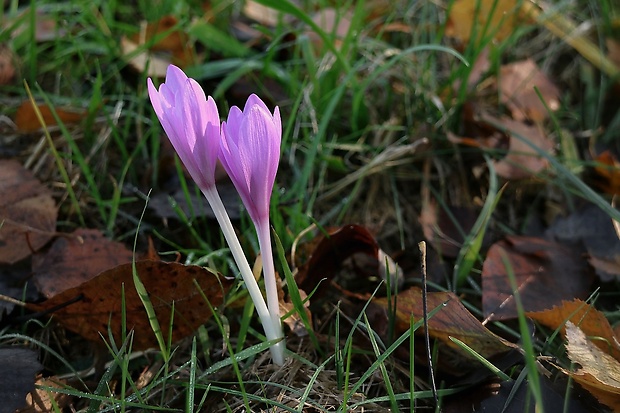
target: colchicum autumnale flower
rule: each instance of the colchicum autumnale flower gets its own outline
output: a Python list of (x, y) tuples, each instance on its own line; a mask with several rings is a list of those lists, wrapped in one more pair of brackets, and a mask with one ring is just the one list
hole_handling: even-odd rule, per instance
[[(211, 206), (257, 310), (268, 340), (282, 339), (283, 335), (279, 316), (271, 314), (264, 300), (215, 185), (215, 168), (220, 149), (221, 133), (220, 120), (216, 104), (209, 95), (208, 99), (199, 84), (193, 79), (187, 77), (179, 67), (169, 65), (165, 81), (157, 90), (151, 79), (147, 81), (149, 96), (156, 114), (168, 137), (183, 163)], [(281, 365), (284, 361), (284, 342), (280, 341), (270, 349), (274, 363)], [(277, 163), (271, 183), (272, 188)]]
[[(262, 259), (268, 308), (281, 338), (282, 330), (279, 312), (279, 304), (271, 243), (269, 218), (270, 200), (279, 163), (282, 132), (280, 113), (278, 107), (271, 113), (263, 101), (253, 93), (247, 100), (243, 111), (234, 105), (230, 110), (227, 121), (222, 123), (219, 159), (230, 177), (242, 200), (256, 228)], [(284, 347), (284, 341), (277, 344)]]

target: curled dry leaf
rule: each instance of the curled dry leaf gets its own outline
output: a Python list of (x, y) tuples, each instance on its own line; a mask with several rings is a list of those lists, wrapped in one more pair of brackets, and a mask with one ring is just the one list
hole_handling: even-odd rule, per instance
[[(304, 265), (300, 267), (296, 276), (296, 280), (300, 288), (306, 291), (312, 291), (319, 286), (313, 297), (319, 297), (328, 288), (329, 282), (334, 274), (337, 267), (338, 269), (344, 260), (355, 253), (363, 253), (376, 257), (379, 249), (374, 238), (366, 228), (356, 225), (348, 225), (334, 229), (329, 230), (329, 236), (321, 237), (309, 259)], [(323, 281), (326, 277), (327, 282)]]
[[(453, 292), (429, 292), (427, 296), (427, 303), (429, 312), (438, 307), (443, 307), (429, 319), (428, 323), (430, 336), (439, 340), (467, 358), (473, 358), (470, 354), (454, 343), (449, 337), (454, 337), (460, 340), (486, 358), (508, 351), (514, 346), (489, 330), (463, 306), (458, 297)], [(416, 321), (423, 317), (422, 292), (420, 288), (414, 287), (399, 293), (396, 298), (396, 331), (401, 333), (409, 329), (411, 316)], [(372, 301), (385, 309), (389, 309), (387, 298), (377, 298)]]
[(549, 110), (556, 111), (560, 106), (560, 92), (558, 88), (538, 67), (532, 58), (502, 66), (500, 70), (500, 77), (498, 81), (501, 102), (507, 105), (510, 110), (514, 120), (521, 121), (528, 119), (535, 122), (539, 122), (547, 119)]
[(49, 190), (43, 185), (26, 169), (19, 162), (12, 160), (0, 160), (0, 224), (0, 262), (12, 264), (26, 257), (46, 244), (55, 234), (57, 214), (57, 208)]
[(66, 290), (80, 285), (96, 276), (100, 273), (122, 264), (132, 262), (133, 253), (121, 243), (110, 240), (103, 235), (100, 231), (91, 229), (78, 229), (68, 236), (60, 237), (55, 240), (49, 250), (44, 254), (34, 254), (32, 263), (33, 279), (40, 293), (45, 297), (50, 298)]
[[(142, 350), (157, 345), (148, 317), (134, 286), (132, 268), (132, 264), (123, 264), (102, 273), (96, 277), (74, 288), (64, 291), (40, 304), (28, 304), (27, 308), (36, 312), (53, 310), (54, 318), (69, 330), (73, 331), (94, 342), (101, 342), (100, 334), (107, 338), (108, 325), (118, 343), (121, 337), (121, 305), (122, 293), (124, 289), (127, 328), (136, 331), (133, 340), (133, 350)], [(233, 282), (203, 267), (158, 261), (144, 260), (135, 263), (137, 272), (148, 293), (164, 336), (167, 340), (168, 327), (173, 319), (172, 342), (177, 341), (192, 334), (196, 329), (210, 318), (212, 314), (200, 291), (202, 291), (213, 307), (220, 305)], [(174, 303), (174, 316), (171, 312)]]
[(581, 249), (534, 237), (511, 236), (492, 245), (483, 264), (482, 275), (482, 286), (483, 290), (482, 303), (484, 316), (492, 320), (501, 320), (518, 317), (513, 292), (508, 275), (510, 270), (514, 275), (522, 305), (526, 311), (538, 311), (550, 308), (559, 304), (564, 300), (587, 297), (593, 277), (582, 255)]
[(584, 332), (569, 320), (566, 324), (566, 336), (567, 342), (566, 347), (568, 356), (572, 362), (577, 363), (580, 367), (575, 371), (570, 373), (571, 377), (596, 397), (602, 403), (610, 407), (616, 411), (620, 411), (620, 362), (616, 359), (603, 351), (587, 338)]

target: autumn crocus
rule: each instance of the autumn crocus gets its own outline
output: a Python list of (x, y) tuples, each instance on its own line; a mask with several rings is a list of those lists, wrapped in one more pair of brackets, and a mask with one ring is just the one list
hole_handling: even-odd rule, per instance
[[(253, 301), (268, 340), (282, 339), (282, 331), (280, 322), (275, 322), (264, 300), (215, 185), (215, 169), (221, 141), (219, 114), (214, 100), (206, 95), (198, 83), (184, 74), (177, 66), (169, 65), (165, 81), (157, 90), (151, 79), (147, 81), (149, 96), (156, 114), (177, 154), (208, 201), (212, 208)], [(283, 361), (283, 345), (279, 343), (271, 348), (274, 363), (281, 365)]]
[[(268, 309), (278, 330), (278, 335), (282, 336), (276, 280), (271, 243), (269, 218), (270, 200), (279, 163), (282, 131), (280, 114), (277, 106), (272, 114), (263, 101), (253, 93), (247, 100), (242, 112), (236, 105), (231, 108), (226, 122), (222, 122), (219, 159), (233, 182), (252, 220), (257, 232), (262, 260)], [(283, 340), (277, 345), (284, 346)]]

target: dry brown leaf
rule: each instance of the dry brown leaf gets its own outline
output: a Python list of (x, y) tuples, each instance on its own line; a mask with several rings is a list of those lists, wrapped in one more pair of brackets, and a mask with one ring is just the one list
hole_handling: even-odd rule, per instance
[(608, 38), (604, 41), (607, 47), (609, 59), (617, 66), (620, 71), (620, 42), (610, 38)]
[(541, 311), (559, 304), (564, 300), (587, 297), (593, 277), (582, 255), (582, 249), (567, 246), (540, 238), (519, 236), (510, 236), (491, 245), (483, 264), (482, 275), (482, 286), (483, 290), (482, 303), (484, 316), (492, 320), (517, 318), (517, 309), (504, 258), (508, 260), (511, 270), (514, 275), (522, 304), (526, 311)]
[[(519, 24), (518, 16), (520, 3), (515, 0), (457, 0), (452, 4), (446, 27), (446, 35), (460, 40), (463, 44), (467, 44), (474, 34), (473, 30), (475, 30), (475, 44), (479, 43), (483, 34), (486, 38), (490, 36), (497, 41), (501, 41), (511, 35), (514, 31), (516, 24)], [(486, 33), (482, 33), (483, 28), (488, 27)], [(478, 8), (478, 14), (475, 13)]]
[(538, 148), (538, 150), (547, 153), (551, 153), (553, 148), (553, 143), (544, 132), (541, 127), (535, 125), (530, 126), (520, 122), (505, 118), (500, 119), (487, 115), (483, 115), (482, 121), (497, 125), (501, 125), (507, 132), (510, 136), (509, 148), (506, 156), (498, 161), (494, 162), (495, 169), (497, 174), (505, 179), (514, 180), (529, 178), (545, 169), (548, 165), (547, 160), (540, 155), (530, 144)]
[(68, 407), (73, 399), (73, 397), (62, 392), (58, 391), (44, 389), (43, 387), (62, 390), (66, 388), (67, 386), (65, 381), (54, 377), (50, 377), (46, 378), (39, 378), (35, 383), (38, 387), (26, 396), (26, 406), (15, 413), (45, 413), (55, 411), (55, 406), (61, 410)]
[[(513, 120), (522, 121), (528, 119), (535, 122), (544, 121), (548, 116), (548, 111), (545, 105), (553, 112), (560, 108), (560, 92), (558, 88), (538, 67), (532, 59), (522, 60), (501, 67), (498, 85), (500, 96), (500, 101), (510, 109)], [(541, 102), (541, 98), (545, 103)]]
[(329, 230), (329, 237), (320, 237), (307, 262), (299, 268), (296, 278), (299, 288), (305, 291), (315, 291), (312, 298), (316, 299), (326, 292), (334, 275), (341, 266), (343, 261), (354, 254), (361, 253), (374, 258), (378, 257), (379, 246), (374, 238), (366, 228), (358, 225), (347, 225)]
[(608, 354), (603, 351), (589, 340), (581, 329), (569, 321), (566, 323), (567, 353), (571, 361), (581, 366), (575, 371), (570, 373), (573, 379), (585, 388), (591, 393), (601, 402), (617, 411), (620, 409), (620, 362)]
[[(24, 101), (17, 110), (14, 116), (14, 121), (17, 127), (18, 131), (26, 133), (34, 132), (40, 130), (42, 126), (30, 101)], [(87, 115), (87, 111), (79, 109), (72, 109), (68, 108), (64, 109), (58, 108), (53, 108), (57, 116), (63, 124), (76, 124), (83, 120)], [(37, 107), (40, 112), (44, 122), (47, 127), (59, 125), (50, 107), (45, 104), (38, 104)]]
[(612, 152), (608, 150), (601, 152), (595, 159), (596, 164), (595, 169), (598, 179), (596, 183), (600, 189), (609, 194), (620, 194), (620, 163)]
[[(139, 72), (146, 72), (149, 77), (165, 77), (167, 68), (171, 63), (183, 68), (192, 64), (195, 60), (194, 50), (187, 34), (179, 29), (171, 30), (179, 23), (175, 16), (164, 16), (160, 21), (147, 23), (143, 22), (140, 32), (130, 37), (122, 36), (121, 41), (121, 50), (131, 66)], [(146, 43), (151, 42), (154, 37), (159, 38), (150, 48), (146, 48)]]
[(281, 13), (274, 9), (261, 4), (253, 0), (248, 0), (244, 2), (242, 11), (245, 16), (265, 26), (269, 27), (273, 27), (277, 26)]
[[(40, 304), (27, 303), (27, 308), (38, 312), (62, 307), (53, 312), (55, 318), (67, 329), (73, 331), (94, 342), (101, 342), (100, 334), (107, 338), (108, 325), (118, 343), (121, 337), (121, 296), (124, 287), (127, 328), (134, 330), (133, 350), (143, 350), (157, 345), (149, 320), (133, 283), (132, 264), (124, 264), (104, 272), (77, 287), (65, 291)], [(148, 293), (166, 340), (172, 316), (171, 310), (174, 303), (174, 327), (171, 340), (175, 342), (191, 334), (211, 317), (212, 313), (195, 283), (199, 285), (212, 306), (216, 307), (223, 302), (223, 298), (233, 282), (202, 267), (156, 261), (144, 260), (135, 263), (137, 272)]]
[[(455, 294), (451, 292), (432, 292), (427, 294), (427, 304), (429, 312), (438, 307), (443, 307), (429, 319), (428, 323), (430, 336), (441, 341), (451, 347), (464, 356), (471, 359), (473, 356), (454, 343), (449, 337), (454, 337), (460, 340), (486, 358), (508, 351), (514, 346), (493, 333), (481, 324), (482, 323), (466, 309)], [(410, 319), (419, 320), (424, 316), (422, 302), (422, 292), (420, 288), (413, 287), (398, 294), (396, 300), (396, 322), (395, 327), (397, 332), (402, 333), (410, 328)], [(373, 299), (373, 303), (378, 304), (384, 308), (388, 308), (388, 298)]]
[(66, 290), (80, 285), (96, 276), (100, 273), (122, 264), (131, 262), (133, 257), (132, 251), (127, 248), (124, 244), (110, 240), (103, 235), (99, 230), (89, 229), (78, 229), (70, 235), (56, 239), (49, 250), (43, 254), (36, 254), (33, 258), (33, 279), (40, 293), (46, 298), (50, 298)]
[(57, 214), (57, 208), (49, 190), (43, 185), (26, 169), (18, 162), (14, 160), (0, 160), (0, 222), (0, 262), (12, 264), (26, 257), (46, 244), (55, 234)]
[(593, 337), (599, 337), (594, 342), (600, 349), (610, 354), (615, 358), (620, 361), (620, 344), (618, 341), (618, 336), (613, 330), (605, 315), (589, 304), (581, 300), (577, 299), (572, 301), (562, 301), (559, 305), (547, 310), (536, 312), (527, 312), (526, 315), (553, 330), (559, 329), (564, 336), (566, 331), (564, 325), (568, 321), (579, 326), (586, 335)]
[(15, 64), (16, 59), (13, 52), (8, 45), (0, 44), (0, 85), (4, 85), (8, 84), (12, 82), (15, 76), (16, 71)]

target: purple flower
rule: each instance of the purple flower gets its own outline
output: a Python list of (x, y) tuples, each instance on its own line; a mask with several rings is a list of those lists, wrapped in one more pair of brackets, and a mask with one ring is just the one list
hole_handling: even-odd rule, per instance
[(195, 80), (187, 77), (179, 67), (170, 64), (167, 70), (165, 82), (161, 84), (158, 91), (154, 86), (152, 80), (148, 78), (148, 90), (151, 102), (158, 117), (172, 145), (193, 179), (203, 191), (215, 185), (215, 169), (220, 143), (220, 120), (216, 104), (210, 95), (207, 99), (203, 90)]
[[(270, 199), (280, 158), (280, 149), (282, 133), (280, 114), (277, 106), (272, 114), (260, 98), (253, 94), (247, 100), (243, 111), (234, 105), (230, 110), (227, 122), (222, 123), (219, 159), (233, 182), (256, 228), (262, 258), (268, 309), (274, 326), (282, 337), (276, 278), (272, 253), (269, 220)], [(276, 345), (281, 349), (285, 344), (281, 342)]]
[(280, 148), (282, 132), (280, 115), (278, 107), (271, 113), (263, 101), (253, 93), (247, 100), (243, 111), (234, 105), (230, 110), (227, 121), (222, 123), (221, 140), (219, 159), (230, 177), (252, 219), (255, 224), (268, 219), (270, 200), (280, 157)]

